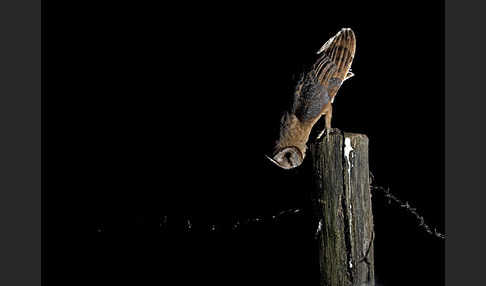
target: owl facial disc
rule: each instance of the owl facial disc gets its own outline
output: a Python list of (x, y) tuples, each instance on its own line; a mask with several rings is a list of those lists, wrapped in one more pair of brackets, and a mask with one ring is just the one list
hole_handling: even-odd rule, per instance
[(304, 158), (302, 154), (298, 148), (294, 146), (289, 146), (291, 147), (286, 147), (277, 152), (273, 157), (273, 158), (266, 156), (271, 162), (284, 169), (291, 169), (296, 167), (302, 164)]

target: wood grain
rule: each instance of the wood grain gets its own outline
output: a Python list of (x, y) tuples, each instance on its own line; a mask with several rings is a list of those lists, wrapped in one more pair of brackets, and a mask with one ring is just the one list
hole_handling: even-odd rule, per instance
[(374, 234), (369, 175), (368, 146), (368, 139), (366, 135), (340, 132), (342, 131), (334, 129), (329, 138), (324, 137), (321, 141), (310, 145), (311, 157), (313, 168), (315, 214), (321, 222), (321, 227), (319, 233), (319, 257), (321, 286), (366, 285), (374, 285)]

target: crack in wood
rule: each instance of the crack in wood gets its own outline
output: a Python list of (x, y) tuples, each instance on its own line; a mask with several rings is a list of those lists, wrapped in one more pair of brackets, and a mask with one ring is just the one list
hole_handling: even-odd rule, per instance
[[(371, 205), (370, 182), (368, 167), (368, 137), (359, 134), (345, 133), (337, 130), (326, 137), (321, 142), (311, 145), (313, 165), (313, 177), (315, 181), (315, 204), (318, 208), (315, 214), (317, 223), (322, 219), (322, 223), (315, 234), (319, 234), (319, 256), (321, 276), (321, 286), (347, 286), (364, 284), (369, 285), (374, 285), (374, 264), (373, 253), (374, 237)], [(349, 138), (347, 143), (353, 142), (353, 153), (352, 160), (347, 161), (345, 157), (345, 137)], [(348, 168), (353, 169), (348, 175)]]

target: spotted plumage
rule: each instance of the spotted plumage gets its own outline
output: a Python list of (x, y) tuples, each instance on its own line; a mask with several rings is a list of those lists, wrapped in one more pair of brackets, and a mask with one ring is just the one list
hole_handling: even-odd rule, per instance
[(271, 157), (268, 157), (272, 162), (285, 169), (292, 169), (302, 164), (306, 151), (306, 144), (313, 126), (319, 120), (321, 116), (325, 115), (325, 129), (319, 134), (318, 139), (324, 134), (324, 131), (330, 132), (331, 128), (332, 108), (332, 104), (339, 89), (343, 82), (354, 75), (351, 71), (350, 72), (356, 48), (356, 41), (354, 33), (350, 28), (343, 28), (334, 36), (329, 39), (317, 52), (318, 58), (310, 70), (300, 80), (295, 90), (293, 104), (290, 110), (285, 112), (281, 120), (280, 133), (279, 138), (276, 143)]

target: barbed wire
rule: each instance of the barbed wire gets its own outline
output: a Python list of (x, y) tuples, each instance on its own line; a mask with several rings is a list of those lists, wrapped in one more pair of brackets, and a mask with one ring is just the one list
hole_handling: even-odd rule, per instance
[(380, 186), (370, 186), (372, 191), (378, 191), (382, 193), (388, 199), (388, 203), (391, 204), (391, 201), (395, 202), (399, 207), (405, 209), (417, 219), (419, 224), (417, 225), (429, 234), (437, 237), (441, 239), (445, 239), (445, 235), (441, 233), (434, 228), (430, 227), (425, 221), (424, 217), (419, 214), (415, 208), (413, 208), (406, 200), (405, 202), (399, 199), (390, 192), (389, 188), (385, 188)]
[[(374, 177), (370, 171), (370, 191), (383, 194), (385, 198), (387, 198), (390, 205), (392, 201), (399, 207), (406, 210), (407, 212), (411, 214), (417, 219), (419, 227), (429, 234), (441, 239), (445, 239), (445, 235), (436, 229), (429, 226), (425, 221), (424, 217), (417, 212), (416, 208), (412, 207), (409, 202), (401, 200), (391, 193), (389, 188), (378, 186), (373, 183)], [(239, 217), (231, 223), (230, 229), (233, 231), (238, 231), (243, 225), (251, 225), (259, 223), (268, 222), (278, 223), (283, 217), (291, 215), (302, 214), (303, 212), (303, 208), (291, 208), (277, 212), (273, 215), (261, 216)], [(167, 231), (168, 221), (168, 216), (166, 215), (159, 218), (159, 229), (161, 233)], [(194, 221), (187, 217), (184, 221), (184, 232), (193, 232)], [(316, 229), (314, 233), (314, 238), (317, 239), (320, 232), (321, 232), (323, 224), (323, 220), (322, 218), (318, 220)], [(221, 225), (219, 224), (209, 223), (206, 228), (211, 232), (219, 231)], [(102, 223), (97, 225), (97, 232), (105, 232), (105, 227)]]
[(418, 222), (418, 226), (429, 234), (444, 240), (446, 235), (440, 232), (435, 228), (430, 227), (425, 221), (424, 217), (418, 213), (416, 209), (410, 205), (408, 201), (403, 201), (398, 198), (390, 192), (390, 188), (386, 188), (381, 186), (377, 186), (373, 184), (374, 176), (370, 171), (370, 190), (375, 192), (381, 192), (384, 196), (384, 197), (388, 199), (388, 204), (391, 205), (391, 201), (395, 202), (397, 206), (406, 210), (416, 218)]
[[(273, 215), (262, 216), (258, 216), (240, 217), (234, 220), (231, 224), (229, 228), (233, 231), (239, 230), (243, 226), (248, 225), (252, 225), (258, 223), (270, 223), (268, 222), (278, 223), (283, 217), (291, 215), (302, 214), (304, 210), (301, 208), (291, 208), (277, 212)], [(164, 232), (168, 230), (169, 216), (165, 215), (160, 217), (158, 226), (160, 232)], [(185, 218), (183, 223), (184, 225), (184, 232), (193, 232), (194, 222), (191, 218)], [(219, 230), (222, 225), (213, 223), (207, 223), (205, 228), (211, 232), (215, 232)], [(105, 232), (105, 225), (102, 223), (98, 223), (96, 230), (98, 232)]]

